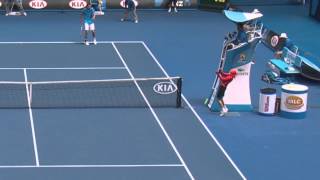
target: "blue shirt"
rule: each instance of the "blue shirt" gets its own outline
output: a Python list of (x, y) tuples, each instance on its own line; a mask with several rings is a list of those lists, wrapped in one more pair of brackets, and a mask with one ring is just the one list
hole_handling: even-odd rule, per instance
[(90, 8), (84, 8), (84, 10), (82, 12), (84, 20), (84, 23), (92, 24), (93, 22), (94, 13), (94, 9), (92, 7)]

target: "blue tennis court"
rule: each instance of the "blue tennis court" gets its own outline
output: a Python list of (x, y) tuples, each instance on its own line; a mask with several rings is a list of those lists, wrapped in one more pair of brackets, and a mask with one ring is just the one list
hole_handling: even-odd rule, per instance
[[(292, 120), (277, 116), (262, 116), (257, 113), (260, 88), (270, 86), (261, 80), (261, 75), (267, 68), (267, 62), (275, 55), (272, 51), (261, 44), (256, 48), (250, 83), (253, 111), (243, 112), (232, 112), (224, 117), (220, 117), (219, 113), (210, 111), (204, 104), (204, 100), (208, 97), (219, 61), (224, 36), (229, 32), (236, 30), (236, 26), (221, 13), (190, 9), (180, 10), (176, 13), (169, 13), (165, 10), (144, 10), (142, 8), (137, 10), (139, 17), (139, 23), (121, 22), (123, 11), (118, 9), (105, 11), (105, 15), (96, 17), (97, 45), (84, 46), (81, 42), (79, 11), (50, 11), (27, 10), (28, 16), (0, 16), (1, 25), (0, 48), (0, 92), (11, 96), (0, 97), (0, 179), (10, 180), (25, 179), (80, 179), (134, 179), (141, 180), (174, 179), (225, 180), (244, 179), (288, 179), (292, 180), (311, 179), (319, 179), (320, 175), (318, 169), (320, 160), (319, 127), (319, 83), (302, 79), (297, 82), (308, 85), (309, 91), (307, 118), (300, 120)], [(283, 5), (276, 6), (240, 6), (245, 11), (250, 12), (257, 7), (263, 15), (262, 21), (269, 28), (279, 33), (286, 32), (294, 42), (307, 51), (319, 55), (319, 23), (309, 17), (306, 5)], [(62, 82), (83, 83), (87, 81), (102, 82), (120, 81), (130, 82), (130, 88), (124, 91), (125, 98), (115, 97), (110, 103), (115, 107), (74, 107), (73, 103), (79, 96), (89, 102), (91, 98), (98, 101), (101, 91), (89, 95), (83, 91), (74, 98), (69, 95), (65, 97), (62, 107), (55, 105), (51, 107), (33, 107), (34, 103), (40, 104), (61, 99), (60, 93), (46, 96), (37, 96), (37, 85), (49, 82)], [(158, 107), (142, 81), (146, 79), (169, 79), (181, 76), (182, 82), (181, 107)], [(136, 102), (140, 103), (138, 107), (117, 107), (115, 103)], [(19, 90), (17, 95), (1, 87), (8, 83)], [(279, 91), (279, 86), (270, 85)], [(14, 106), (9, 108), (4, 105)]]
[[(208, 179), (212, 178), (223, 179), (243, 179), (242, 174), (211, 133), (183, 95), (182, 108), (154, 108), (148, 105), (144, 108), (46, 108), (6, 109), (0, 110), (3, 117), (1, 129), (1, 141), (3, 145), (0, 164), (1, 179), (89, 179), (151, 179), (188, 179), (201, 178)], [(19, 51), (12, 60), (10, 53), (3, 57), (9, 61), (2, 61), (1, 66), (2, 81), (27, 82), (60, 81), (151, 78), (169, 76), (144, 42), (133, 42), (101, 42), (96, 46), (89, 48), (74, 42), (36, 42), (2, 43), (1, 48), (3, 52)], [(147, 105), (149, 98), (144, 96), (144, 89), (138, 84), (131, 90), (135, 93), (129, 95), (143, 97)], [(31, 93), (27, 89), (25, 94)], [(105, 56), (100, 56), (102, 51)], [(37, 51), (37, 57), (33, 53)], [(24, 58), (28, 61), (20, 61)], [(63, 51), (64, 53), (54, 53)]]

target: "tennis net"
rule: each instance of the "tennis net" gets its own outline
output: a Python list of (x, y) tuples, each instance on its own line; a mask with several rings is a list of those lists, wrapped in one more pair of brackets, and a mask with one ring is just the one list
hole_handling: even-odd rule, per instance
[(148, 78), (126, 79), (93, 80), (69, 81), (28, 82), (0, 82), (0, 108), (26, 108), (30, 107), (35, 108), (91, 108), (98, 107), (148, 107), (147, 100), (152, 107), (181, 107), (181, 77), (171, 77), (169, 78)]

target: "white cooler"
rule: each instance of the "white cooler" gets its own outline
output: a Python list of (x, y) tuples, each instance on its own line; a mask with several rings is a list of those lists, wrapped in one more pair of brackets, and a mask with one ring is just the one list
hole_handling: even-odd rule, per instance
[(287, 118), (294, 119), (301, 119), (306, 117), (307, 105), (308, 86), (297, 84), (287, 84), (282, 86), (281, 99), (281, 104), (280, 109), (281, 107), (280, 115)]
[(259, 113), (263, 115), (274, 115), (275, 113), (276, 95), (276, 90), (272, 88), (265, 88), (260, 90), (259, 107)]

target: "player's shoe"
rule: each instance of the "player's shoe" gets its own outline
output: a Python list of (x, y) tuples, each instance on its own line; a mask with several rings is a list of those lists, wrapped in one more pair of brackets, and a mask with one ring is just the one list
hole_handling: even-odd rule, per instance
[(134, 23), (138, 23), (138, 20), (135, 20)]
[(221, 109), (219, 116), (221, 117), (225, 115), (225, 112), (222, 110)]
[(123, 22), (127, 19), (122, 18), (119, 20)]
[(25, 12), (21, 13), (25, 16), (27, 16), (27, 13)]
[(9, 13), (6, 13), (5, 16), (9, 16)]
[(87, 40), (83, 43), (87, 46), (89, 45), (89, 42)]
[(97, 42), (95, 38), (93, 41), (94, 45), (97, 45)]
[(177, 8), (174, 8), (174, 12), (177, 13), (178, 12)]
[(171, 8), (169, 8), (168, 11), (169, 14), (171, 12)]
[(223, 108), (224, 113), (227, 113), (228, 111), (228, 109), (225, 105)]

